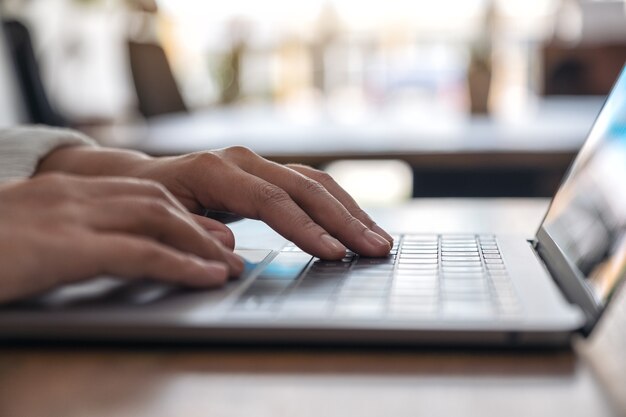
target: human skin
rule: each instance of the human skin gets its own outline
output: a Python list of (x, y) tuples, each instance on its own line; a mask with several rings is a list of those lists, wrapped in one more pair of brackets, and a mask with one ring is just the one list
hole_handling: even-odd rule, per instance
[(262, 220), (286, 238), (307, 252), (324, 259), (342, 259), (347, 248), (364, 256), (378, 257), (387, 255), (390, 251), (392, 238), (374, 222), (340, 186), (326, 173), (301, 165), (282, 165), (267, 161), (246, 148), (237, 146), (213, 151), (200, 152), (181, 156), (153, 158), (139, 152), (78, 146), (58, 149), (45, 158), (39, 166), (38, 173), (57, 171), (91, 176), (108, 175), (130, 177), (152, 180), (162, 184), (192, 213), (200, 213), (202, 208), (231, 212), (244, 217)]
[(232, 252), (235, 243), (233, 233), (224, 224), (198, 215), (205, 209), (231, 212), (244, 217), (262, 220), (307, 252), (324, 259), (341, 259), (348, 248), (364, 256), (386, 256), (390, 251), (392, 240), (329, 175), (306, 166), (296, 165), (283, 166), (266, 160), (245, 148), (235, 147), (174, 157), (153, 158), (138, 152), (73, 145), (55, 150), (42, 160), (33, 179), (0, 185), (0, 302), (17, 299), (62, 285), (106, 274), (130, 279), (148, 277), (166, 282), (198, 287), (219, 287), (230, 277), (237, 277), (243, 270), (243, 261)]
[(59, 285), (106, 274), (132, 279), (148, 276), (162, 281), (198, 287), (220, 286), (228, 277), (240, 274), (243, 268), (242, 260), (232, 253), (234, 241), (231, 231), (219, 222), (192, 215), (161, 185), (153, 181), (110, 177), (89, 178), (60, 174), (45, 174), (29, 180), (17, 181), (0, 186), (0, 302), (9, 301), (50, 289)]

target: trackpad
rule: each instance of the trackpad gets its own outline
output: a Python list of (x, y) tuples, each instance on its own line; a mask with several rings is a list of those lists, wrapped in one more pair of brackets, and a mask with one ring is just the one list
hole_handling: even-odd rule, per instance
[(261, 262), (268, 256), (272, 253), (272, 250), (266, 249), (237, 249), (233, 252), (242, 257), (247, 261), (251, 263), (257, 264)]
[[(13, 307), (24, 307), (63, 308), (109, 304), (148, 304), (164, 298), (169, 295), (183, 291), (180, 286), (149, 280), (128, 281), (120, 279), (103, 277), (82, 282), (63, 286), (40, 296), (16, 303)], [(273, 250), (261, 249), (239, 249), (234, 251), (246, 260), (246, 272), (252, 270), (270, 254)]]

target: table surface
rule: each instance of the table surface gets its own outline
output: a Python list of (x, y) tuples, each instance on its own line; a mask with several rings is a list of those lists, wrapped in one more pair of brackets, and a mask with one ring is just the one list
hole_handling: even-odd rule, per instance
[(603, 102), (603, 97), (569, 97), (538, 100), (534, 107), (514, 118), (489, 118), (437, 112), (424, 109), (398, 109), (382, 108), (351, 119), (333, 117), (331, 113), (320, 111), (298, 112), (294, 110), (264, 107), (228, 108), (157, 117), (144, 124), (124, 124), (86, 130), (105, 145), (134, 148), (156, 155), (180, 154), (235, 145), (243, 145), (268, 158), (281, 162), (296, 162), (318, 164), (340, 159), (398, 158), (415, 165), (437, 167), (441, 164), (464, 167), (470, 165), (507, 167), (567, 164), (583, 142)]
[[(23, 417), (45, 416), (49, 417), (100, 416), (132, 417), (207, 416), (355, 416), (364, 417), (425, 415), (430, 416), (586, 416), (626, 415), (626, 386), (625, 331), (626, 296), (615, 302), (590, 340), (577, 342), (572, 351), (535, 351), (403, 349), (269, 348), (163, 347), (7, 346), (0, 348), (0, 416)], [(547, 206), (546, 200), (451, 200), (417, 200), (394, 210), (376, 209), (370, 211), (386, 228), (416, 231), (519, 233), (531, 237)], [(246, 221), (233, 226), (240, 245), (246, 246), (258, 243), (259, 223)], [(275, 242), (271, 238), (263, 241), (269, 247)]]

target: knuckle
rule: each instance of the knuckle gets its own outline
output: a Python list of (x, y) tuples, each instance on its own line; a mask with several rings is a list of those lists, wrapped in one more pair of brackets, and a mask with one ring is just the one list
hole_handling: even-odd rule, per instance
[(373, 221), (369, 215), (360, 207), (358, 205), (354, 204), (355, 205), (348, 205), (347, 207), (352, 215), (353, 216), (360, 220), (360, 221), (365, 222), (373, 223)]
[(204, 169), (223, 163), (222, 157), (215, 152), (207, 151), (201, 152), (191, 154), (188, 156), (190, 159), (192, 164)]
[(308, 172), (313, 171), (318, 171), (311, 167), (311, 166), (298, 163), (289, 163), (284, 165), (286, 166), (297, 171), (304, 171)]
[(142, 244), (135, 245), (134, 250), (138, 259), (138, 262), (145, 264), (149, 262), (164, 261), (164, 254), (158, 245), (150, 243), (144, 243)]
[(321, 182), (334, 182), (334, 180), (332, 176), (326, 172), (322, 171), (316, 171), (318, 179)]
[(332, 176), (326, 172), (317, 170), (313, 170), (314, 174), (314, 177), (317, 181), (326, 186), (326, 185), (331, 184), (335, 182)]
[(349, 228), (352, 228), (365, 229), (366, 227), (359, 219), (353, 216), (353, 215), (346, 211), (343, 217), (343, 221), (345, 225)]
[(267, 205), (267, 206), (280, 204), (284, 203), (290, 200), (289, 195), (284, 190), (277, 186), (273, 184), (269, 183), (262, 183), (258, 185), (255, 193), (258, 203), (262, 205)]
[(81, 193), (76, 186), (75, 179), (70, 175), (59, 173), (49, 173), (35, 177), (30, 181), (35, 181), (36, 185), (41, 188), (40, 198), (45, 199), (48, 201), (56, 201), (61, 200), (65, 201), (78, 199)]
[(140, 185), (144, 187), (148, 190), (152, 192), (152, 194), (159, 196), (167, 194), (167, 189), (160, 183), (156, 181), (145, 179), (140, 179), (142, 180), (138, 180)]
[(327, 190), (321, 183), (313, 179), (303, 177), (300, 181), (299, 187), (305, 191), (310, 194), (318, 195), (322, 194), (326, 194)]
[(248, 148), (244, 146), (238, 145), (234, 146), (232, 146), (225, 149), (224, 152), (228, 155), (238, 159), (243, 158), (248, 158), (251, 156), (256, 155), (253, 151)]
[(288, 240), (296, 241), (298, 237), (318, 235), (320, 232), (320, 226), (317, 224), (310, 218), (306, 215), (302, 214), (300, 215), (296, 215), (293, 219), (293, 223), (294, 227), (290, 228), (284, 235)]
[(56, 182), (61, 181), (69, 177), (68, 176), (68, 175), (63, 173), (55, 172), (51, 172), (49, 173), (45, 173), (37, 176), (33, 179), (44, 182)]
[(313, 221), (307, 216), (303, 215), (296, 217), (296, 224), (298, 224), (300, 229), (306, 233), (308, 232), (317, 231), (319, 230), (320, 226)]
[(165, 186), (160, 183), (153, 181), (149, 181), (146, 185), (147, 188), (154, 197), (164, 200), (168, 200), (170, 193)]
[(48, 173), (34, 177), (33, 180), (48, 187), (52, 187), (55, 189), (63, 190), (67, 188), (67, 183), (72, 180), (69, 175), (62, 173), (58, 173)]
[(171, 217), (172, 214), (170, 208), (167, 203), (161, 200), (157, 199), (148, 199), (143, 202), (141, 209), (143, 213), (154, 217), (161, 218)]

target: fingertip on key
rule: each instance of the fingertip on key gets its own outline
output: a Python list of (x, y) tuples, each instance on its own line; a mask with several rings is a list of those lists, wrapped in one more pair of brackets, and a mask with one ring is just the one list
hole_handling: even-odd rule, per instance
[(387, 239), (371, 230), (367, 229), (364, 232), (364, 236), (366, 241), (370, 247), (373, 255), (382, 256), (388, 254), (391, 249), (391, 243)]
[(335, 258), (339, 259), (345, 255), (347, 248), (341, 243), (339, 241), (328, 234), (322, 234), (321, 238), (327, 248), (332, 252), (328, 258)]
[(393, 237), (378, 225), (374, 224), (371, 229), (374, 232), (381, 236), (386, 240), (392, 245), (394, 240)]
[(243, 259), (239, 256), (233, 253), (228, 253), (227, 258), (228, 264), (230, 268), (230, 277), (236, 277), (240, 276), (243, 272), (245, 268), (245, 263)]

